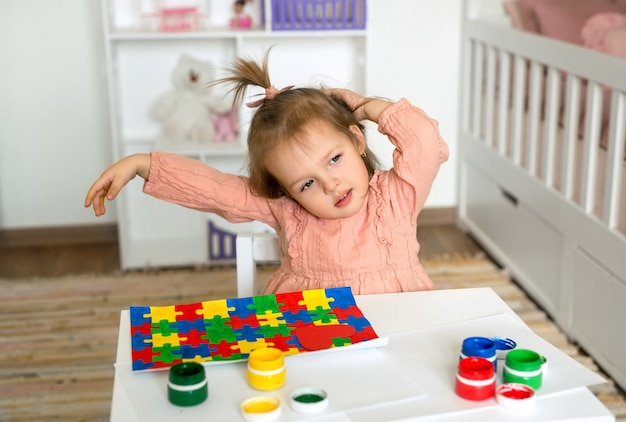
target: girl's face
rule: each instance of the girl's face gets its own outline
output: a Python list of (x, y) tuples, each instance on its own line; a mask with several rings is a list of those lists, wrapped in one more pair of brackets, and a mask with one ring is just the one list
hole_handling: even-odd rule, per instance
[(299, 141), (286, 146), (280, 146), (269, 155), (267, 163), (268, 170), (280, 183), (287, 194), (313, 215), (326, 219), (336, 219), (352, 216), (360, 210), (365, 200), (369, 186), (369, 176), (365, 165), (361, 157), (365, 149), (365, 140), (362, 133), (356, 125), (349, 127), (355, 136), (354, 140), (326, 124), (321, 123), (313, 125), (302, 134)]

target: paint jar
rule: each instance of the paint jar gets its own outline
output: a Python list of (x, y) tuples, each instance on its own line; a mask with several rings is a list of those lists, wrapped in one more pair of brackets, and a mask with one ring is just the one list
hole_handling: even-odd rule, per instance
[(284, 386), (286, 379), (286, 371), (284, 363), (284, 357), (283, 352), (275, 348), (268, 347), (254, 350), (249, 354), (247, 370), (248, 380), (249, 385), (253, 388), (264, 391), (274, 390)]
[(534, 351), (526, 349), (517, 349), (509, 352), (506, 357), (503, 372), (503, 383), (514, 383), (527, 385), (536, 390), (540, 388), (542, 383), (542, 365), (543, 361), (542, 357)]
[(478, 357), (483, 358), (491, 362), (495, 369), (497, 364), (496, 355), (496, 344), (492, 339), (484, 337), (469, 337), (463, 340), (460, 356), (460, 359), (471, 357)]
[(170, 369), (168, 387), (168, 398), (171, 403), (178, 406), (193, 406), (201, 403), (206, 400), (208, 393), (208, 383), (206, 377), (204, 368), (201, 364), (194, 362), (186, 362), (174, 365)]
[(493, 363), (486, 359), (477, 357), (462, 358), (459, 362), (455, 385), (455, 392), (461, 397), (468, 400), (481, 401), (494, 397), (496, 384), (495, 369)]

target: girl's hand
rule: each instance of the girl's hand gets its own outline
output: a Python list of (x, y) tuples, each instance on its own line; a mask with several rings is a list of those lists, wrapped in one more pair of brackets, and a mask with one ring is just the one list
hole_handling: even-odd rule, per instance
[(383, 99), (375, 98), (367, 98), (347, 89), (329, 89), (325, 91), (330, 96), (344, 101), (353, 111), (358, 121), (368, 120), (377, 123), (380, 116), (385, 109), (389, 107), (392, 103)]
[(363, 104), (366, 100), (366, 98), (350, 90), (337, 88), (325, 90), (326, 94), (332, 97), (342, 101), (346, 103), (350, 109), (354, 112), (355, 116), (359, 121), (366, 120), (367, 118), (364, 113), (363, 108)]
[(149, 154), (134, 154), (120, 160), (107, 169), (92, 185), (87, 194), (84, 205), (87, 208), (93, 205), (93, 208), (96, 216), (100, 216), (106, 214), (106, 209), (104, 204), (105, 198), (109, 200), (114, 200), (124, 186), (137, 175), (147, 179), (150, 169), (151, 159)]

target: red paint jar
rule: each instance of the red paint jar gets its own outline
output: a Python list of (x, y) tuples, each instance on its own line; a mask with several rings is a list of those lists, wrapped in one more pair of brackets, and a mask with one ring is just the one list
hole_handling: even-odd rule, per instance
[(468, 400), (480, 401), (489, 399), (494, 397), (496, 381), (494, 366), (489, 360), (477, 357), (462, 358), (459, 362), (455, 388), (457, 395)]

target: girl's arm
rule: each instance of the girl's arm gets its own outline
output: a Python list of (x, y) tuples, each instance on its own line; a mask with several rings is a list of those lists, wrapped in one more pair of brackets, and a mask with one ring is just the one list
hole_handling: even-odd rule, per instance
[[(426, 200), (441, 164), (447, 160), (449, 155), (448, 146), (442, 138), (438, 128), (438, 122), (430, 117), (421, 109), (412, 105), (407, 99), (401, 99), (381, 116), (378, 126), (379, 132), (387, 136), (395, 148), (393, 154), (393, 167), (389, 172), (390, 186), (392, 181), (397, 181), (399, 193), (395, 193), (396, 197), (406, 199), (413, 198), (419, 213)], [(406, 203), (414, 202), (406, 200)]]
[(143, 186), (143, 192), (159, 199), (200, 211), (216, 214), (232, 223), (247, 222), (255, 220), (263, 222), (275, 228), (277, 223), (271, 203), (278, 203), (281, 199), (272, 200), (252, 194), (247, 176), (224, 173), (198, 160), (170, 153), (153, 151), (151, 157), (150, 177)]
[(104, 205), (105, 199), (111, 200), (115, 199), (123, 187), (138, 174), (145, 180), (143, 192), (149, 194), (156, 198), (197, 210), (216, 214), (233, 223), (257, 220), (274, 227), (278, 226), (269, 200), (252, 194), (246, 177), (223, 173), (196, 160), (178, 155), (159, 152), (153, 152), (149, 154), (134, 154), (120, 160), (107, 169), (94, 183), (88, 192), (85, 201), (85, 207), (92, 206), (97, 217), (105, 214), (106, 210)]
[(92, 185), (87, 194), (84, 205), (87, 208), (92, 205), (96, 216), (100, 216), (106, 214), (106, 209), (104, 204), (105, 198), (109, 200), (115, 199), (124, 186), (138, 175), (147, 181), (149, 175), (151, 163), (151, 158), (149, 154), (134, 154), (121, 159), (106, 170), (102, 174)]

